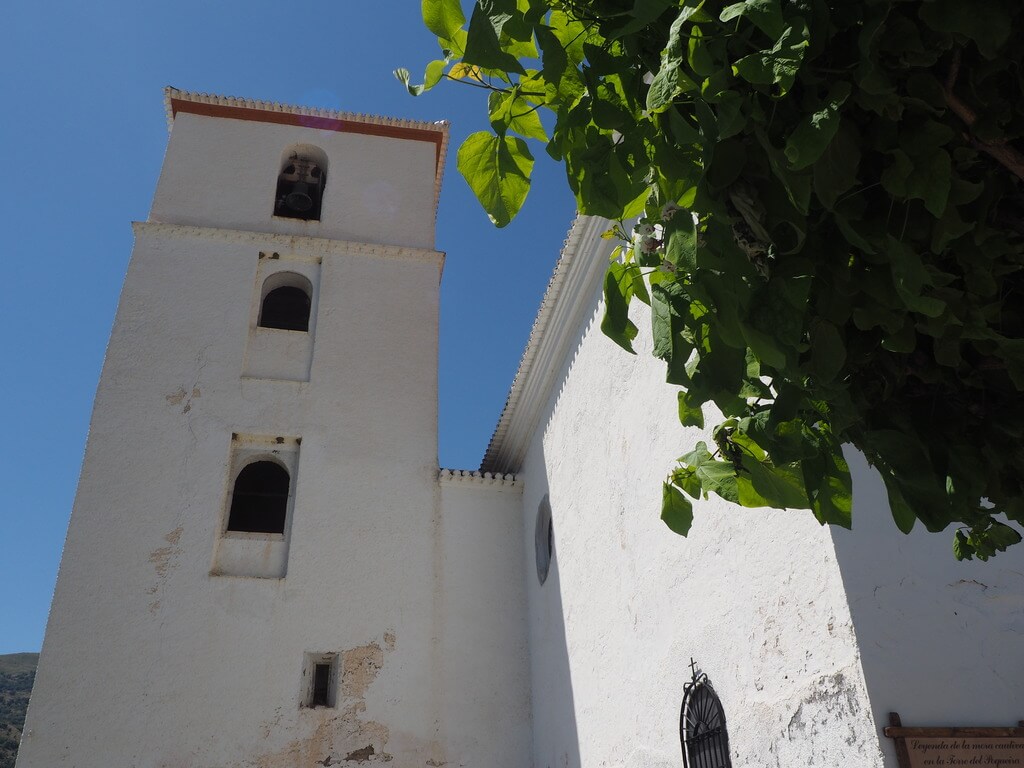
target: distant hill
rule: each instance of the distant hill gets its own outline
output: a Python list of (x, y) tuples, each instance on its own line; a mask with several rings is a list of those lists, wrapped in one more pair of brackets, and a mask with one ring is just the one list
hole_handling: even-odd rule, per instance
[(14, 768), (20, 738), (39, 655), (35, 653), (20, 653), (17, 654), (0, 655), (0, 768)]

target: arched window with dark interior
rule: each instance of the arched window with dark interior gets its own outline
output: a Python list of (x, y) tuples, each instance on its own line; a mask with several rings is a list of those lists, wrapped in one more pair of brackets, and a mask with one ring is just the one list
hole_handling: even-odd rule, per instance
[(297, 331), (308, 331), (310, 318), (312, 286), (309, 280), (303, 276), (293, 272), (278, 272), (269, 276), (263, 283), (258, 327)]
[(227, 526), (227, 531), (262, 533), (284, 533), (287, 512), (290, 480), (289, 472), (274, 460), (260, 460), (246, 465), (235, 478)]
[(680, 735), (682, 746), (684, 768), (731, 768), (731, 763), (725, 714), (719, 698), (704, 673), (697, 674), (695, 662), (691, 659), (692, 680), (685, 685), (680, 720)]
[(320, 220), (323, 195), (327, 179), (327, 161), (326, 154), (318, 148), (311, 145), (298, 145), (285, 151), (279, 170), (275, 197), (274, 216), (305, 220)]

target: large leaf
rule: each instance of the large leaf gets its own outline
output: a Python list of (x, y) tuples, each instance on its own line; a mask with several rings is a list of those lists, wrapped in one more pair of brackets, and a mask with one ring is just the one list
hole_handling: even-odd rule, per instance
[(642, 137), (629, 138), (617, 136), (612, 131), (602, 131), (591, 124), (586, 131), (567, 138), (563, 143), (566, 153), (566, 163), (570, 184), (577, 198), (578, 207), (581, 213), (615, 219), (624, 219), (636, 214), (638, 207), (642, 210), (648, 191), (642, 179), (637, 177), (635, 168), (631, 164), (638, 156), (634, 149), (636, 145), (643, 146)]
[(518, 12), (514, 0), (478, 0), (471, 16), (466, 47), (462, 59), (467, 63), (477, 65), (487, 69), (493, 69), (511, 73), (525, 74), (525, 70), (516, 57), (504, 49), (501, 42), (502, 29)]
[(812, 183), (812, 174), (805, 170), (792, 170), (784, 154), (773, 146), (768, 138), (762, 133), (758, 131), (757, 138), (763, 149), (773, 174), (781, 184), (787, 198), (799, 213), (806, 215), (809, 211)]
[(660, 67), (649, 87), (646, 104), (647, 109), (652, 112), (662, 112), (668, 108), (679, 94), (697, 89), (697, 85), (682, 69), (684, 54), (682, 39), (683, 26), (697, 9), (693, 7), (683, 7), (670, 27), (668, 42), (662, 54)]
[(739, 503), (744, 507), (807, 508), (809, 504), (799, 466), (775, 467), (768, 462), (744, 461), (737, 478)]
[(673, 349), (674, 317), (669, 296), (666, 292), (664, 285), (660, 283), (652, 285), (651, 300), (653, 346), (652, 353), (656, 358), (671, 361)]
[(422, 0), (422, 14), (425, 25), (434, 35), (443, 40), (449, 40), (455, 37), (456, 33), (465, 23), (465, 17), (462, 11), (460, 0)]
[(666, 259), (672, 264), (688, 273), (693, 272), (697, 267), (697, 240), (696, 225), (691, 216), (685, 211), (680, 211), (666, 226), (666, 247), (665, 251)]
[(695, 345), (686, 337), (686, 321), (684, 316), (688, 315), (689, 301), (678, 282), (671, 281), (653, 282), (651, 293), (652, 327), (654, 344), (653, 355), (667, 362), (666, 382), (674, 384), (687, 385), (691, 382), (686, 367)]
[[(562, 43), (549, 27), (542, 26), (536, 29), (536, 34), (542, 57), (542, 74), (545, 81), (551, 84), (556, 88), (567, 75), (567, 71), (570, 69), (568, 56)], [(572, 71), (574, 75), (576, 71), (574, 65)]]
[(739, 503), (739, 492), (737, 487), (736, 468), (732, 462), (716, 460), (708, 450), (706, 443), (702, 441), (697, 443), (694, 450), (686, 454), (679, 459), (683, 466), (692, 470), (695, 477), (699, 481), (704, 494), (715, 493), (725, 499), (734, 503)]
[(634, 0), (634, 5), (625, 24), (609, 35), (609, 39), (618, 39), (635, 33), (643, 29), (660, 17), (663, 13), (677, 4), (672, 0)]
[(593, 34), (591, 25), (583, 22), (571, 16), (565, 11), (555, 8), (548, 17), (548, 27), (560, 43), (572, 65), (580, 64), (585, 59), (584, 46), (590, 39)]
[(631, 300), (634, 294), (634, 276), (632, 270), (636, 269), (634, 265), (628, 265), (616, 261), (611, 263), (606, 273), (604, 284), (605, 311), (601, 326), (602, 332), (625, 350), (635, 354), (631, 344), (638, 331), (636, 326), (629, 318), (628, 313)]
[(502, 135), (507, 131), (515, 132), (526, 138), (531, 138), (547, 142), (548, 138), (539, 117), (537, 107), (529, 105), (526, 100), (519, 95), (519, 88), (514, 88), (508, 91), (493, 91), (489, 97), (489, 116), (492, 127), (498, 135)]
[(688, 391), (680, 391), (678, 394), (678, 412), (680, 423), (684, 426), (694, 426), (703, 429), (705, 425), (704, 417), (702, 408), (700, 402), (694, 402), (695, 398), (694, 399)]
[(852, 478), (839, 441), (827, 432), (814, 434), (817, 450), (803, 460), (803, 470), (804, 482), (814, 515), (821, 524), (836, 524), (848, 529), (852, 527)]
[(692, 503), (674, 486), (668, 483), (663, 483), (662, 507), (661, 518), (672, 531), (683, 536), (687, 536), (693, 521)]
[(470, 186), (493, 223), (500, 227), (506, 226), (517, 214), (526, 198), (529, 188), (534, 159), (523, 139), (504, 136), (500, 137), (484, 131), (470, 134), (460, 147), (457, 158), (458, 169)]
[(841, 81), (832, 86), (823, 105), (804, 119), (790, 136), (786, 144), (785, 153), (793, 169), (802, 169), (816, 162), (821, 156), (835, 135), (840, 125), (840, 109), (850, 94), (851, 86), (849, 82)]
[(806, 28), (788, 27), (772, 49), (748, 55), (736, 61), (733, 65), (733, 73), (753, 84), (775, 86), (773, 93), (777, 98), (785, 95), (793, 85), (808, 45), (806, 37)]
[(720, 14), (720, 20), (724, 23), (741, 16), (745, 16), (775, 42), (782, 34), (785, 28), (785, 24), (779, 0), (746, 0), (726, 7)]

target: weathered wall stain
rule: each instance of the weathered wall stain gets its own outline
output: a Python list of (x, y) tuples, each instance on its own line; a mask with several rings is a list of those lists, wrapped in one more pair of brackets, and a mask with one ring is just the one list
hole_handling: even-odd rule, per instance
[(384, 666), (385, 654), (395, 647), (395, 633), (389, 630), (383, 634), (383, 646), (377, 641), (341, 651), (341, 675), (339, 683), (339, 700), (336, 708), (300, 708), (290, 717), (279, 710), (275, 720), (262, 724), (261, 733), (265, 740), (272, 740), (274, 733), (282, 731), (305, 734), (291, 740), (284, 748), (234, 764), (231, 768), (307, 768), (359, 764), (379, 764), (391, 762), (395, 757), (385, 749), (390, 738), (390, 728), (383, 723), (363, 718), (366, 708), (365, 695)]
[(174, 392), (165, 396), (165, 400), (172, 405), (178, 405), (183, 401), (187, 393), (184, 387), (180, 387)]
[(769, 763), (780, 768), (789, 768), (793, 765), (823, 766), (829, 768), (838, 765), (879, 765), (878, 743), (869, 737), (871, 731), (870, 716), (863, 708), (864, 694), (847, 670), (840, 670), (832, 674), (816, 678), (805, 687), (795, 709), (769, 747), (769, 752), (776, 762)]
[(369, 686), (378, 675), (383, 664), (383, 651), (379, 644), (372, 642), (370, 644), (347, 650), (342, 653), (342, 678), (341, 683), (342, 695), (348, 698), (362, 698)]
[(156, 549), (151, 552), (148, 559), (153, 566), (157, 576), (157, 582), (146, 589), (146, 594), (153, 598), (149, 605), (149, 613), (154, 613), (159, 609), (161, 601), (159, 597), (160, 589), (170, 570), (176, 567), (175, 557), (181, 552), (179, 544), (183, 531), (183, 527), (179, 526), (163, 537), (167, 545)]
[(163, 537), (168, 544), (168, 546), (158, 548), (151, 552), (149, 560), (154, 566), (157, 575), (161, 580), (165, 578), (169, 570), (172, 566), (172, 558), (179, 552), (178, 545), (184, 528), (180, 526)]
[(165, 396), (165, 400), (171, 405), (180, 405), (184, 400), (183, 414), (189, 413), (191, 409), (193, 399), (201, 397), (201, 391), (198, 386), (194, 386), (190, 394), (184, 387), (180, 387), (174, 392)]
[(372, 744), (357, 750), (351, 752), (343, 758), (344, 761), (349, 762), (355, 762), (360, 763), (365, 762), (371, 759), (375, 752)]
[(813, 691), (802, 700), (787, 725), (787, 735), (791, 738), (805, 738), (817, 736), (821, 727), (833, 727), (835, 723), (840, 722), (847, 716), (859, 714), (861, 708), (854, 690), (847, 684), (843, 672), (837, 672), (818, 681)]

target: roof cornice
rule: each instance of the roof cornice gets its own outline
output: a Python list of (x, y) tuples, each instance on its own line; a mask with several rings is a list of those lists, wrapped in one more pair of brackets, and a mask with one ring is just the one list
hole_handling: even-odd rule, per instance
[(249, 99), (183, 91), (167, 86), (164, 90), (164, 99), (169, 131), (177, 114), (183, 112), (207, 116), (299, 126), (323, 130), (379, 136), (432, 143), (435, 147), (435, 211), (439, 197), (449, 138), (449, 123), (445, 121), (432, 122), (408, 120), (306, 107)]
[(608, 220), (587, 216), (578, 216), (570, 230), (542, 301), (503, 410), (481, 464), (481, 471), (504, 473), (520, 471), (532, 435), (578, 329), (586, 316), (592, 311), (592, 302), (607, 268), (607, 260), (599, 255), (600, 234), (610, 226)]
[(443, 265), (445, 252), (429, 249), (341, 240), (315, 237), (186, 225), (146, 221), (140, 222), (136, 221), (131, 224), (135, 235), (160, 235), (224, 241), (250, 244), (262, 251), (274, 251), (286, 253), (300, 253), (310, 256), (321, 256), (331, 254), (367, 255), (417, 261), (431, 261)]
[(440, 469), (438, 477), (439, 483), (446, 485), (467, 485), (487, 487), (495, 487), (520, 490), (521, 486), (516, 475), (466, 470)]

